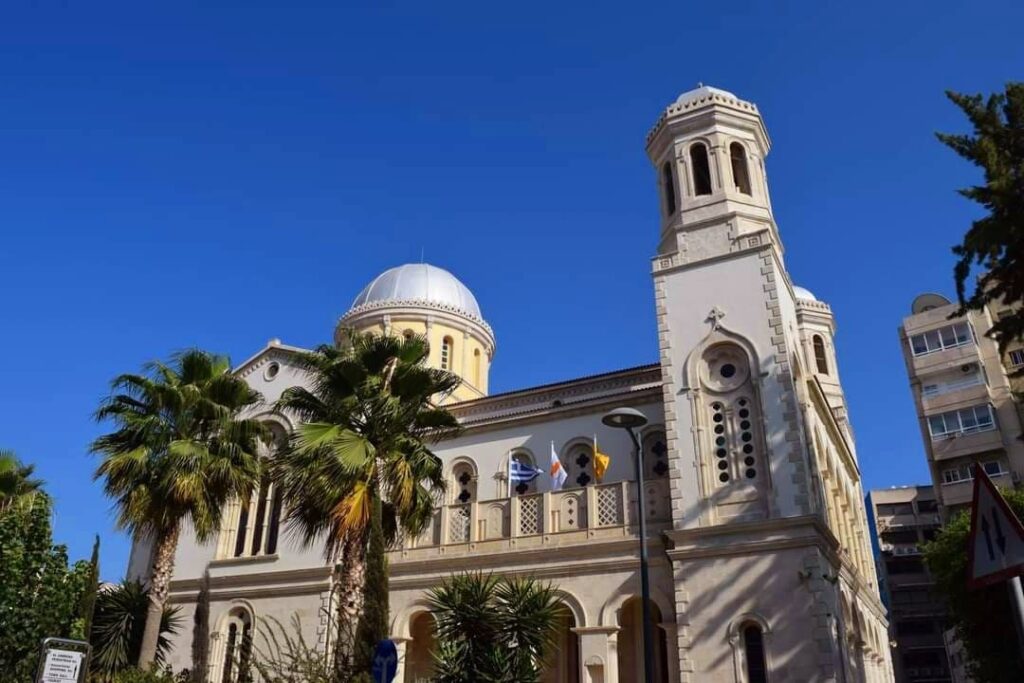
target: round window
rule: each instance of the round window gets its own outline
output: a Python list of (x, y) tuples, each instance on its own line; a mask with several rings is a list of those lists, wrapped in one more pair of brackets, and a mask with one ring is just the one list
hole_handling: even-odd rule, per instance
[(280, 370), (280, 365), (276, 362), (271, 362), (267, 367), (264, 372), (264, 378), (269, 381), (274, 379), (278, 374)]
[(727, 379), (733, 377), (736, 372), (736, 368), (732, 363), (727, 363), (722, 365), (720, 369), (720, 373), (722, 377)]

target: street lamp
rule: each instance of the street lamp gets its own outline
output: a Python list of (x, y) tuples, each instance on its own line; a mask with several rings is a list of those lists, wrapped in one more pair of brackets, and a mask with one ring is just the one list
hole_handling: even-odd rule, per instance
[(607, 426), (626, 430), (631, 438), (635, 452), (634, 464), (638, 490), (637, 494), (639, 511), (640, 559), (644, 660), (644, 683), (653, 683), (654, 678), (653, 665), (653, 640), (651, 632), (650, 607), (650, 594), (648, 570), (648, 557), (646, 527), (646, 508), (641, 445), (634, 430), (647, 425), (648, 419), (640, 412), (632, 408), (621, 407), (612, 410), (602, 417), (602, 423)]

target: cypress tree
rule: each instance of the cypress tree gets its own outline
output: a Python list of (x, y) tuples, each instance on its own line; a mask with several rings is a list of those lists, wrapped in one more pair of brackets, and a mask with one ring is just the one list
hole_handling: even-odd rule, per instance
[(91, 634), (97, 594), (99, 586), (99, 558), (100, 538), (97, 533), (94, 542), (87, 581), (81, 602), (80, 615), (82, 622), (82, 639), (89, 643)]
[(209, 590), (210, 578), (208, 568), (204, 573), (201, 580), (193, 622), (191, 683), (207, 683), (207, 676), (209, 661), (209, 629), (210, 599)]
[(355, 634), (356, 650), (356, 671), (364, 674), (368, 677), (372, 669), (374, 651), (379, 641), (388, 637), (389, 603), (386, 550), (382, 525), (382, 505), (380, 499), (375, 497), (372, 508), (368, 542), (366, 550), (366, 573), (363, 608)]

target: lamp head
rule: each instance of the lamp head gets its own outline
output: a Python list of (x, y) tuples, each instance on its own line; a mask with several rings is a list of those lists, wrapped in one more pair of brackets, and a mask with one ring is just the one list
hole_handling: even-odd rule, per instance
[(640, 428), (647, 424), (648, 420), (642, 413), (635, 409), (627, 407), (622, 407), (611, 410), (602, 417), (602, 423), (607, 426), (615, 428), (630, 429)]

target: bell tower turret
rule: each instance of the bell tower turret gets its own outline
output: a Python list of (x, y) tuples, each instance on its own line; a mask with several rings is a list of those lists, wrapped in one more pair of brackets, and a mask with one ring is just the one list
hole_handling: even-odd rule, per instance
[(703, 86), (683, 94), (667, 108), (647, 137), (646, 151), (656, 168), (661, 202), (661, 237), (658, 251), (660, 255), (677, 254), (683, 262), (751, 246), (758, 246), (771, 242), (781, 252), (781, 245), (772, 215), (763, 161), (770, 149), (770, 142), (757, 107), (724, 90)]

